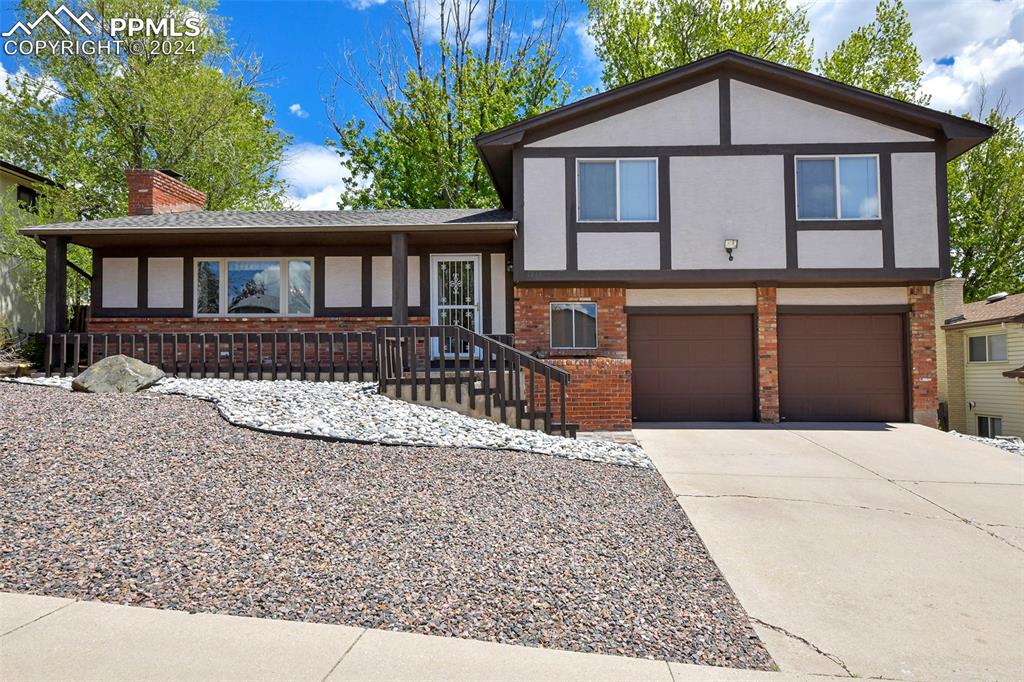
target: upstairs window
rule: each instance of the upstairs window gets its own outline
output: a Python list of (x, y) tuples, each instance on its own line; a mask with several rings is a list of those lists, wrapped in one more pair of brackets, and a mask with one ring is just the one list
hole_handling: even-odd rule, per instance
[(657, 159), (609, 159), (605, 160), (579, 160), (577, 166), (578, 221), (583, 222), (654, 222), (658, 220), (657, 209)]
[(244, 260), (240, 259), (200, 259), (196, 261), (195, 309), (196, 315), (310, 315), (312, 310), (312, 260), (303, 258), (289, 259)]
[(1000, 362), (1008, 360), (1007, 337), (1006, 333), (993, 335), (968, 337), (969, 349), (969, 362)]
[(551, 347), (557, 349), (593, 349), (597, 347), (597, 303), (570, 303), (551, 303), (550, 312)]
[(878, 155), (856, 156), (801, 157), (796, 158), (797, 218), (801, 220), (867, 220), (880, 218)]

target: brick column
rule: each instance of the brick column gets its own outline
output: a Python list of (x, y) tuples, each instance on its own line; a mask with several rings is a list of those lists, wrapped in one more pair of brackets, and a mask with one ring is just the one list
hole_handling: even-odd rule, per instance
[(908, 297), (911, 308), (909, 319), (912, 421), (932, 427), (937, 427), (938, 392), (936, 371), (937, 367), (934, 319), (935, 312), (933, 292), (931, 285), (916, 285), (908, 287)]
[(756, 316), (757, 338), (757, 409), (759, 421), (776, 424), (780, 419), (779, 396), (777, 317), (776, 287), (758, 287), (757, 292), (757, 312)]

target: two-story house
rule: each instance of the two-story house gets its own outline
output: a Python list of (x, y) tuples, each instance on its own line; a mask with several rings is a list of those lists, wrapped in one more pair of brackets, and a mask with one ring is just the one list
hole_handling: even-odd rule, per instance
[(478, 137), (477, 146), (503, 205), (500, 209), (306, 212), (204, 212), (201, 195), (174, 178), (156, 171), (130, 171), (131, 217), (42, 227), (26, 231), (46, 240), (51, 271), (47, 313), (50, 331), (58, 331), (63, 252), (69, 241), (92, 248), (95, 255), (91, 332), (371, 329), (380, 323), (458, 324), (483, 334), (513, 333), (516, 347), (569, 371), (568, 418), (586, 429), (627, 429), (633, 420), (823, 420), (936, 421), (936, 368), (932, 284), (950, 273), (945, 164), (993, 134), (985, 125), (874, 94), (734, 52), (726, 52), (587, 99)]

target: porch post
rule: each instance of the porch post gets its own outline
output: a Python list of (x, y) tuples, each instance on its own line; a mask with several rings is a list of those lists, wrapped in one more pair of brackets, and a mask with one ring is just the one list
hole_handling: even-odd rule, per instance
[(408, 325), (408, 235), (404, 233), (392, 233), (391, 238), (392, 268), (392, 323), (396, 325)]
[(51, 235), (46, 239), (45, 276), (44, 330), (47, 334), (62, 333), (67, 330), (67, 309), (66, 305), (67, 289), (67, 248), (69, 240), (68, 236), (61, 236)]

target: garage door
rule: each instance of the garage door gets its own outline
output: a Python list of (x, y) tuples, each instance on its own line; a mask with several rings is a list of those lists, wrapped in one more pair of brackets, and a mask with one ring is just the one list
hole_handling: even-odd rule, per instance
[(905, 421), (907, 408), (904, 318), (899, 314), (816, 315), (780, 314), (778, 323), (780, 376), (780, 411), (783, 419), (829, 421)]
[(696, 420), (752, 420), (754, 416), (754, 368), (753, 319), (751, 315), (657, 315), (629, 314), (629, 354), (632, 361), (634, 419), (641, 420), (677, 421)]

